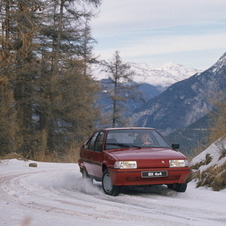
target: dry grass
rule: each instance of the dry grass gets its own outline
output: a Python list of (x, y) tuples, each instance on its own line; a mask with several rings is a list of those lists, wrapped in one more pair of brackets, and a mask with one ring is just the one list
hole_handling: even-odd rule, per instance
[(60, 162), (58, 154), (55, 152), (49, 153), (51, 152), (45, 151), (38, 151), (40, 152), (36, 152), (34, 158), (31, 160), (42, 162)]
[[(210, 132), (208, 136), (207, 142), (207, 146), (208, 146), (214, 142), (219, 150), (221, 151), (220, 155), (219, 160), (223, 159), (226, 155), (226, 146), (224, 141), (226, 137), (226, 108), (225, 93), (219, 93), (216, 95), (212, 95), (213, 97), (209, 100), (215, 108), (210, 114), (211, 123), (207, 126)], [(210, 167), (205, 170), (201, 171), (200, 168), (201, 166), (206, 165), (211, 162), (212, 159), (210, 155), (206, 155), (206, 159), (192, 166), (192, 171), (191, 175), (190, 180), (195, 179), (197, 180), (197, 187), (202, 186), (212, 187), (214, 191), (218, 191), (226, 188), (226, 162), (220, 166), (215, 165)], [(198, 147), (195, 151), (194, 157), (200, 153), (208, 147)]]
[(198, 170), (201, 166), (206, 165), (208, 165), (212, 160), (212, 156), (211, 158), (210, 154), (206, 154), (205, 158), (206, 159), (202, 161), (198, 163), (197, 162), (194, 166), (193, 164), (191, 168), (195, 170)]
[[(203, 162), (198, 165), (199, 164), (197, 164), (191, 167), (193, 170), (191, 174), (190, 180), (195, 179), (197, 180), (197, 187), (203, 186), (210, 187), (215, 191), (219, 191), (222, 190), (226, 188), (226, 161), (223, 165), (219, 166), (215, 165), (210, 167), (203, 171), (199, 170), (199, 167), (202, 165), (206, 165), (205, 162)], [(207, 156), (207, 161), (209, 161), (209, 159)]]
[[(43, 151), (36, 152), (34, 158), (30, 159), (30, 160), (42, 162), (52, 162), (63, 163), (61, 162), (68, 163), (77, 163), (79, 158), (79, 148), (70, 148), (66, 153), (61, 155), (55, 152), (50, 153)], [(15, 159), (27, 161), (28, 159), (24, 157), (20, 154), (14, 152), (12, 153), (6, 154), (2, 156), (0, 156), (0, 160), (11, 159)]]
[(25, 160), (24, 161), (27, 159), (25, 158), (20, 154), (13, 152), (11, 153), (9, 153), (2, 156), (0, 156), (0, 160), (11, 159)]
[(61, 162), (70, 163), (77, 163), (79, 158), (80, 149), (79, 148), (71, 149), (73, 148), (69, 149), (65, 155), (61, 157)]
[(68, 163), (74, 163), (78, 162), (79, 156), (79, 148), (74, 148), (76, 149), (71, 148), (64, 154), (59, 154), (56, 152), (49, 153), (44, 151), (43, 151), (36, 153), (35, 158), (33, 159), (34, 161), (47, 162), (52, 162), (63, 163), (61, 162)]
[(206, 149), (213, 143), (206, 141), (206, 143), (198, 146), (197, 148), (193, 149), (192, 153), (190, 154), (192, 155), (187, 156), (190, 162), (194, 157), (195, 157), (201, 153), (202, 152), (204, 152), (202, 151)]
[(226, 149), (224, 140), (226, 139), (225, 137), (222, 137), (222, 138), (218, 140), (216, 144), (218, 148), (221, 152), (221, 157), (220, 155), (219, 160), (225, 157), (226, 155)]

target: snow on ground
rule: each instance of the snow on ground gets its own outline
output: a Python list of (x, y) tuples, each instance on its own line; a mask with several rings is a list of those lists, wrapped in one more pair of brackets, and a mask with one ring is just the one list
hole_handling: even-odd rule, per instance
[(83, 181), (77, 164), (47, 163), (37, 162), (38, 166), (37, 168), (28, 167), (31, 161), (22, 161), (15, 159), (11, 160), (0, 161), (0, 226), (41, 226), (45, 225), (64, 226), (70, 226), (74, 225), (83, 226), (89, 225), (96, 226), (113, 226), (117, 225), (144, 226), (173, 226), (177, 225), (184, 226), (210, 226), (214, 225), (221, 226), (226, 225), (226, 190), (215, 192), (206, 188), (195, 188), (195, 182), (188, 183), (188, 190), (184, 193), (178, 193), (170, 190), (165, 186), (157, 186), (135, 189), (124, 189), (122, 193), (116, 197), (108, 196), (103, 193), (100, 183), (94, 183), (93, 185)]
[(210, 167), (215, 165), (219, 166), (223, 165), (226, 161), (226, 156), (220, 159), (220, 157), (222, 153), (222, 151), (226, 150), (226, 139), (224, 139), (220, 138), (209, 146), (209, 147), (194, 158), (192, 159), (191, 164), (192, 165), (205, 161), (207, 155), (209, 155), (212, 159), (209, 163), (204, 165), (198, 169), (202, 171), (205, 170)]

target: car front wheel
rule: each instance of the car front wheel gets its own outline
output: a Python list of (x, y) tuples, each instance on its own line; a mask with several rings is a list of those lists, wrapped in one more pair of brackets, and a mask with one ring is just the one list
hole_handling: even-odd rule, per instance
[(179, 192), (185, 192), (187, 188), (187, 182), (184, 183), (170, 184), (167, 185), (169, 189)]
[(106, 168), (103, 174), (102, 181), (102, 187), (105, 193), (109, 195), (116, 196), (120, 193), (120, 186), (117, 186), (113, 185), (108, 171)]

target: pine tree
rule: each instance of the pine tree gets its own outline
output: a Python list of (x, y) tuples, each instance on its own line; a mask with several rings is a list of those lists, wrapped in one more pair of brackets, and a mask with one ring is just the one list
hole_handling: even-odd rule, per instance
[[(5, 112), (8, 112), (8, 116), (13, 114), (13, 120), (8, 117), (7, 123), (14, 122), (9, 131), (11, 139), (13, 142), (13, 149), (10, 144), (6, 148), (8, 152), (15, 150), (19, 152), (23, 152), (26, 150), (26, 146), (32, 146), (32, 144), (24, 145), (29, 140), (27, 136), (31, 136), (32, 120), (32, 106), (33, 82), (37, 69), (35, 53), (36, 44), (34, 41), (34, 35), (38, 30), (37, 23), (38, 19), (35, 15), (37, 10), (38, 1), (14, 1), (4, 0), (1, 5), (1, 19), (2, 27), (1, 34), (2, 32), (1, 41), (1, 53), (0, 62), (2, 70), (2, 75), (7, 78), (7, 87), (0, 95), (9, 97), (4, 99), (3, 105), (5, 106)], [(8, 130), (5, 124), (4, 130)]]
[(105, 62), (104, 64), (105, 68), (104, 72), (108, 73), (108, 81), (105, 85), (105, 89), (107, 90), (108, 97), (111, 101), (112, 105), (112, 112), (111, 121), (112, 127), (120, 126), (124, 126), (129, 122), (125, 120), (126, 103), (129, 99), (138, 100), (142, 100), (142, 96), (140, 92), (138, 90), (139, 85), (133, 82), (132, 79), (134, 72), (127, 63), (123, 63), (118, 51), (116, 51), (114, 55), (113, 60), (109, 63), (110, 62)]
[[(76, 1), (62, 1), (54, 1), (51, 6), (53, 8), (48, 12), (54, 12), (53, 15), (48, 15), (49, 21), (53, 20), (50, 24), (46, 23), (42, 31), (42, 40), (47, 40), (46, 44), (47, 48), (42, 49), (43, 59), (50, 58), (50, 69), (44, 72), (41, 77), (40, 83), (42, 83), (40, 94), (44, 97), (38, 107), (40, 131), (45, 139), (42, 139), (42, 147), (50, 151), (65, 152), (65, 145), (69, 145), (73, 138), (77, 142), (81, 141), (81, 135), (87, 133), (87, 127), (93, 127), (93, 123), (85, 117), (85, 115), (92, 120), (95, 115), (92, 110), (96, 90), (94, 82), (91, 78), (87, 71), (87, 62), (91, 60), (90, 47), (88, 46), (89, 40), (93, 40), (87, 30), (87, 23), (93, 15), (89, 12), (77, 10), (77, 8), (72, 4)], [(89, 100), (85, 97), (89, 95)], [(71, 135), (74, 130), (74, 136)], [(70, 136), (66, 137), (69, 132)], [(46, 62), (42, 61), (44, 65)], [(90, 87), (89, 89), (85, 87)]]
[[(4, 133), (10, 135), (11, 144), (7, 143), (5, 146), (5, 153), (14, 150), (21, 153), (26, 157), (35, 158), (38, 152), (50, 153), (53, 152), (64, 154), (73, 141), (79, 142), (84, 139), (85, 135), (89, 134), (93, 127), (96, 114), (95, 105), (95, 94), (97, 87), (88, 70), (88, 62), (92, 61), (92, 39), (87, 22), (93, 17), (92, 11), (88, 11), (88, 4), (92, 4), (96, 6), (100, 6), (100, 0), (81, 0), (77, 1), (73, 0), (31, 1), (22, 0), (17, 1), (5, 0), (0, 3), (1, 11), (1, 39), (0, 60), (1, 68), (0, 87), (1, 115), (4, 120), (0, 120), (0, 124), (3, 126), (0, 131), (0, 138), (4, 137)], [(84, 34), (86, 34), (86, 39), (84, 40)]]

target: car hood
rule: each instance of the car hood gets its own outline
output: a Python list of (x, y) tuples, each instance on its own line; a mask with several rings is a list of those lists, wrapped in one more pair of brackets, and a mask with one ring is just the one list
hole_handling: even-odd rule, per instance
[(186, 157), (181, 153), (177, 151), (167, 148), (145, 148), (141, 149), (131, 149), (111, 150), (110, 154), (115, 159), (119, 161), (124, 161), (133, 160), (137, 161), (138, 167), (138, 168), (155, 167), (169, 167), (169, 160), (178, 159), (186, 159)]

